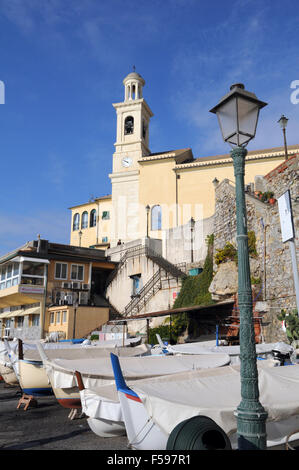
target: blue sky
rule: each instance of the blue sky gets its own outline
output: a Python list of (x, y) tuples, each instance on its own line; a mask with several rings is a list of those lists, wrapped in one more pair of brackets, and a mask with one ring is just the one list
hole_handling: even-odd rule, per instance
[(247, 146), (249, 150), (282, 145), (282, 134), (277, 121), (283, 112), (289, 118), (287, 137), (289, 145), (298, 144), (299, 104), (291, 103), (292, 82), (299, 80), (299, 17), (298, 2), (294, 0), (225, 0), (132, 0), (128, 2), (116, 0), (0, 0), (0, 79), (5, 85), (5, 104), (0, 105), (1, 195), (0, 218), (0, 254), (4, 254), (41, 234), (43, 238), (62, 243), (69, 243), (70, 219), (70, 206), (86, 202), (92, 197), (111, 194), (109, 174), (112, 167), (116, 127), (115, 111), (111, 104), (123, 100), (123, 78), (132, 71), (133, 64), (145, 80), (144, 95), (154, 114), (150, 128), (150, 148), (152, 152), (191, 147), (195, 158), (229, 152), (228, 148), (222, 141), (216, 117), (208, 112), (228, 90), (232, 83), (241, 82), (269, 105), (261, 111), (256, 139)]

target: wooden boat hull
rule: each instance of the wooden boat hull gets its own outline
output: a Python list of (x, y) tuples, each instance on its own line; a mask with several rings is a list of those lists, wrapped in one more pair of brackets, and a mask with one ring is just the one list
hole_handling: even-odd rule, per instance
[(48, 379), (46, 372), (41, 361), (19, 360), (19, 379), (20, 385), (24, 393), (35, 396), (45, 396), (52, 395), (53, 391)]
[(53, 386), (53, 391), (56, 398), (59, 404), (65, 408), (72, 409), (77, 409), (81, 408), (81, 404), (80, 393), (78, 387), (68, 388), (62, 389), (64, 388), (54, 388)]
[(13, 369), (6, 366), (2, 364), (0, 364), (0, 374), (5, 382), (6, 383), (9, 385), (15, 386), (19, 385), (19, 382)]

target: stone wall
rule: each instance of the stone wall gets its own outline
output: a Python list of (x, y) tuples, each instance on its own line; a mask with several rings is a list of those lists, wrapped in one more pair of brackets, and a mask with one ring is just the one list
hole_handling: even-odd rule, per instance
[[(277, 201), (273, 205), (262, 202), (252, 193), (246, 193), (246, 200), (248, 231), (253, 230), (256, 236), (256, 242), (257, 258), (250, 258), (251, 272), (252, 276), (261, 280), (261, 289), (254, 292), (253, 298), (259, 301), (263, 300), (260, 314), (263, 318), (263, 336), (265, 341), (272, 341), (287, 340), (281, 324), (277, 319), (277, 315), (283, 308), (290, 311), (296, 308), (296, 300), (290, 251), (288, 242), (283, 243), (281, 237), (280, 221)], [(236, 247), (236, 221), (235, 186), (228, 180), (224, 180), (215, 187), (215, 218), (214, 229), (215, 241), (214, 245), (215, 250), (223, 248), (226, 242), (232, 242)], [(290, 189), (295, 231), (296, 236), (295, 241), (298, 259), (299, 206), (298, 202), (299, 197), (298, 155), (294, 155), (287, 161), (281, 164), (271, 172), (264, 176), (264, 184), (267, 190), (274, 192), (274, 198), (279, 198), (286, 190)], [(213, 285), (214, 293), (217, 294), (217, 286)], [(218, 266), (214, 263), (214, 270), (217, 271)]]

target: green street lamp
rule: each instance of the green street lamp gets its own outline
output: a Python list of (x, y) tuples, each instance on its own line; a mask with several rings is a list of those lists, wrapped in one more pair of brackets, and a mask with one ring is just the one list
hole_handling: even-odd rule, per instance
[(286, 160), (288, 160), (287, 144), (286, 139), (286, 129), (288, 121), (288, 117), (287, 119), (283, 114), (278, 121), (282, 129), (283, 133), (284, 141), (285, 159)]
[(235, 413), (237, 420), (238, 448), (244, 450), (266, 450), (266, 425), (267, 413), (259, 401), (258, 377), (253, 316), (251, 283), (248, 244), (247, 221), (244, 186), (245, 160), (247, 153), (246, 146), (255, 136), (259, 113), (259, 110), (268, 104), (258, 100), (255, 94), (245, 90), (243, 84), (233, 84), (230, 90), (210, 112), (217, 115), (224, 141), (229, 143), (233, 149), (231, 153), (234, 168), (235, 180), (238, 257), (238, 300), (240, 316), (240, 368), (241, 390), (241, 401)]

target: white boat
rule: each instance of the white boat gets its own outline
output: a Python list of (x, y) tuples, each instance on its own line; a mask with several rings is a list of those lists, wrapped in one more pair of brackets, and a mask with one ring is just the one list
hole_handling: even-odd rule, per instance
[(76, 370), (76, 374), (82, 407), (82, 411), (87, 417), (87, 421), (89, 426), (94, 433), (100, 437), (112, 437), (125, 435), (126, 431), (121, 408), (115, 383), (92, 389), (85, 389), (81, 374)]
[[(215, 341), (195, 342), (172, 345), (166, 345), (162, 342), (161, 338), (157, 333), (157, 337), (159, 344), (159, 349), (165, 354), (182, 354), (187, 355), (210, 354), (225, 354), (229, 355), (231, 364), (240, 364), (240, 346), (238, 345), (227, 346), (221, 345), (217, 346)], [(273, 358), (273, 350), (277, 350), (277, 348), (281, 348), (284, 350), (288, 350), (290, 354), (293, 350), (293, 347), (284, 343), (279, 343), (259, 343), (255, 345), (257, 357), (264, 359), (269, 359)]]
[[(43, 358), (43, 363), (55, 395), (59, 403), (63, 406), (69, 408), (80, 408), (82, 404), (79, 389), (77, 383), (76, 372), (80, 372), (85, 391), (84, 390), (83, 395), (88, 398), (84, 406), (91, 405), (90, 409), (84, 411), (87, 416), (94, 419), (107, 420), (106, 409), (119, 409), (112, 413), (118, 416), (120, 408), (119, 401), (115, 403), (115, 392), (113, 399), (106, 400), (101, 394), (97, 393), (99, 386), (104, 394), (103, 386), (115, 386), (115, 382), (110, 357), (103, 357), (83, 359), (50, 359), (47, 352), (42, 350), (42, 346), (39, 345), (40, 353)], [(168, 356), (158, 357), (149, 355), (142, 357), (127, 357), (123, 355), (119, 357), (127, 380), (132, 381), (157, 376), (175, 374), (179, 372), (205, 368), (226, 366), (229, 362), (229, 356), (221, 354), (218, 355), (189, 356)], [(97, 427), (98, 431), (97, 434), (102, 435), (103, 429), (102, 423), (91, 422), (93, 431)], [(94, 409), (98, 410), (97, 416), (94, 415)], [(113, 432), (118, 427), (114, 426)], [(120, 348), (119, 352), (123, 352)], [(104, 415), (101, 414), (103, 410)]]
[[(38, 343), (37, 347), (40, 360), (45, 375), (57, 400), (61, 406), (71, 409), (77, 409), (81, 408), (81, 404), (80, 395), (75, 376), (75, 370), (77, 370), (77, 365), (80, 369), (88, 370), (88, 364), (96, 367), (96, 375), (99, 371), (100, 364), (111, 364), (109, 359), (111, 350), (95, 346), (89, 346), (73, 349), (68, 349), (64, 350), (60, 349), (58, 353), (44, 349), (44, 344)], [(129, 357), (141, 357), (149, 354), (149, 349), (147, 345), (142, 344), (134, 347), (117, 347), (113, 346), (113, 350), (120, 356)], [(113, 383), (113, 375), (111, 370), (109, 383)], [(95, 386), (97, 383), (97, 379), (90, 379)], [(94, 368), (93, 373), (89, 371), (88, 374), (94, 375)], [(98, 377), (100, 386), (102, 379)]]
[[(19, 340), (12, 342), (5, 341), (5, 345), (15, 374), (23, 393), (37, 397), (41, 396), (45, 396), (53, 394), (53, 390), (43, 365), (43, 362), (37, 346), (42, 344), (42, 350), (46, 350), (49, 358), (88, 358), (109, 357), (111, 350), (117, 351), (121, 350), (121, 354), (134, 355), (138, 355), (147, 354), (149, 349), (146, 345), (140, 345), (133, 347), (118, 347), (114, 345), (108, 349), (92, 344), (56, 342), (52, 343), (42, 343), (38, 341), (26, 342)], [(66, 395), (69, 404), (71, 404), (70, 397), (70, 390), (67, 390)], [(76, 394), (78, 392), (76, 387)]]
[(1, 375), (6, 384), (15, 386), (19, 384), (18, 380), (15, 373), (11, 362), (8, 355), (6, 347), (4, 341), (0, 341), (0, 374)]
[[(165, 377), (158, 377), (129, 384), (124, 379), (119, 361), (115, 355), (111, 354), (116, 383), (130, 447), (139, 450), (165, 450), (169, 436), (176, 426), (183, 421), (197, 415), (206, 416), (211, 419), (226, 433), (229, 438), (233, 449), (237, 448), (237, 421), (234, 413), (241, 401), (240, 365), (230, 365), (226, 367), (204, 370), (192, 371)], [(273, 367), (274, 361), (270, 360), (257, 361), (259, 378), (260, 401), (268, 413), (266, 425), (267, 439), (267, 447), (271, 448), (285, 443), (288, 435), (299, 428), (299, 365)], [(299, 438), (299, 433), (294, 433), (289, 440), (295, 440)]]

